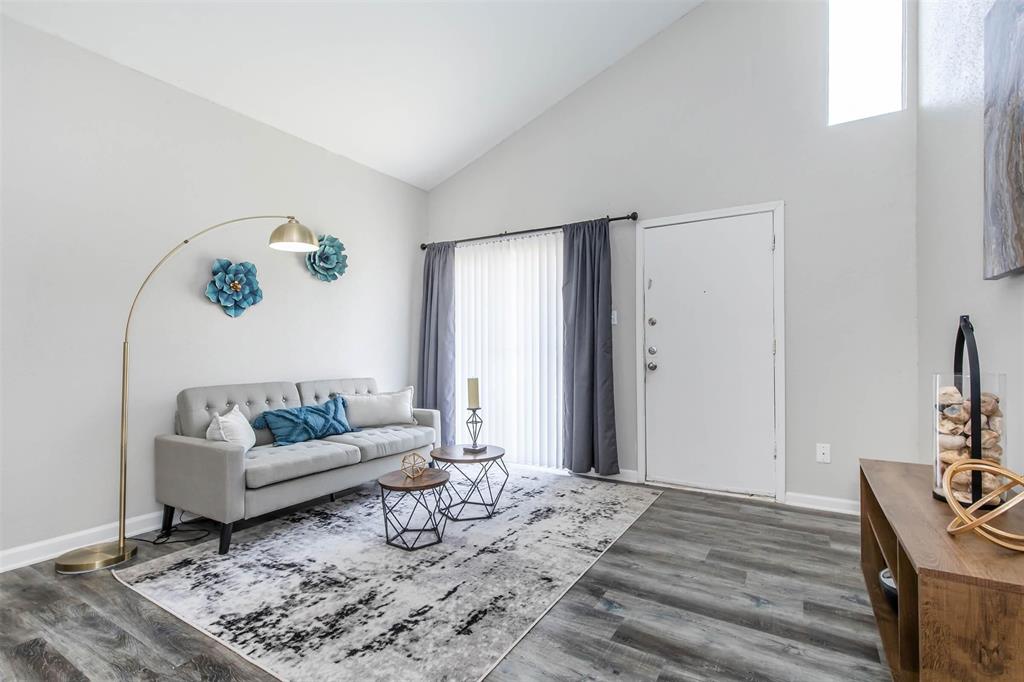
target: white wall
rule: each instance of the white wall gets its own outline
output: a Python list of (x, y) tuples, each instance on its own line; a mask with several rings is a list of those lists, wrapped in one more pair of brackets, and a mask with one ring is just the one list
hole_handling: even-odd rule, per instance
[[(782, 199), (786, 202), (787, 409), (788, 491), (849, 499), (857, 498), (857, 458), (917, 459), (917, 397), (915, 262), (915, 84), (911, 82), (911, 107), (906, 111), (830, 128), (826, 126), (827, 10), (824, 2), (728, 2), (708, 1), (433, 191), (429, 198), (429, 231), (432, 241), (544, 225), (633, 210), (648, 218)], [(621, 467), (636, 469), (634, 401), (634, 250), (631, 224), (613, 223), (613, 300), (622, 322), (615, 329), (615, 381)], [(832, 443), (832, 465), (814, 462), (814, 443)]]
[[(270, 251), (265, 245), (275, 220), (233, 225), (191, 244), (160, 272), (141, 298), (133, 330), (128, 515), (157, 510), (153, 491), (152, 436), (171, 431), (176, 392), (191, 385), (375, 374), (384, 388), (409, 383), (414, 311), (419, 305), (419, 243), (424, 236), (425, 194), (409, 186), (6, 18), (3, 22), (2, 358), (3, 386), (0, 548), (7, 548), (111, 522), (116, 518), (119, 389), (122, 327), (134, 290), (158, 258), (184, 236), (212, 223), (244, 215), (292, 212), (316, 231), (334, 234), (348, 246), (350, 270), (339, 282), (324, 285), (307, 274), (300, 255)], [(213, 258), (252, 261), (257, 265), (265, 301), (234, 320), (202, 296)], [(285, 101), (279, 106), (302, 107), (302, 101)]]
[[(931, 401), (931, 373), (952, 371), (952, 356), (959, 314), (970, 314), (976, 330), (982, 371), (1007, 373), (1007, 465), (1019, 471), (1024, 465), (1024, 458), (1019, 451), (1024, 444), (1024, 420), (1015, 417), (1024, 403), (1022, 295), (1024, 291), (1024, 277), (1017, 276), (994, 281), (983, 280), (984, 18), (993, 0), (923, 0), (920, 5), (920, 88), (918, 130), (918, 259), (920, 382), (918, 394), (922, 405)], [(930, 410), (920, 413), (920, 431), (923, 449), (931, 444)]]

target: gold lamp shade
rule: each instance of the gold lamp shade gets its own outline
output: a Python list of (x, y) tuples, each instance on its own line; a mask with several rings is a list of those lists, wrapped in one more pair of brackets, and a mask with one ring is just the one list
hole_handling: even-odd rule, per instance
[(318, 249), (319, 243), (312, 230), (298, 222), (294, 217), (289, 217), (287, 222), (280, 225), (272, 231), (269, 241), (269, 247), (276, 250), (294, 252), (310, 252)]

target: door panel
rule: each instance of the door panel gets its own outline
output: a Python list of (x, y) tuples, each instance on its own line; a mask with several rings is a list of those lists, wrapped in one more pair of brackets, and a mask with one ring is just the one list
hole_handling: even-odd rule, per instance
[(765, 212), (646, 229), (644, 235), (645, 363), (654, 362), (658, 367), (646, 370), (645, 384), (647, 480), (704, 488), (767, 495), (775, 495), (775, 444), (773, 328), (772, 213)]

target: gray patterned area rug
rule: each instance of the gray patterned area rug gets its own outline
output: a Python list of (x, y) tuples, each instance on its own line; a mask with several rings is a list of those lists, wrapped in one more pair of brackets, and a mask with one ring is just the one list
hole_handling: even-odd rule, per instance
[(382, 513), (376, 486), (365, 486), (333, 502), (310, 508), (237, 532), (229, 555), (217, 555), (215, 540), (115, 572), (121, 582), (283, 680), (476, 680), (486, 672), (658, 496), (658, 492), (640, 487), (510, 467), (511, 476), (494, 518), (448, 524), (443, 543), (410, 553), (384, 544)]

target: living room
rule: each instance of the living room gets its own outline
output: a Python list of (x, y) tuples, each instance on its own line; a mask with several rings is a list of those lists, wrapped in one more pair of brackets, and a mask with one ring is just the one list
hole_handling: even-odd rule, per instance
[(1024, 0), (748, 0), (361, 2), (3, 2), (0, 281), (0, 679), (808, 680), (1021, 679), (1024, 514), (1014, 507), (1024, 483), (1016, 402), (1024, 392), (1024, 152)]

